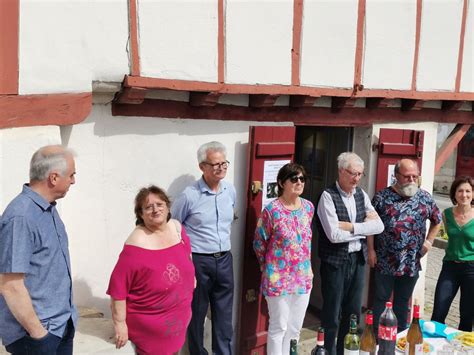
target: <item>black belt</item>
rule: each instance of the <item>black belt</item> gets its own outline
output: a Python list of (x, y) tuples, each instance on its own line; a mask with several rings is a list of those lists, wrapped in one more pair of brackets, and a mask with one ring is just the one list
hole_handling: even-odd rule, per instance
[(470, 261), (458, 260), (452, 260), (454, 261), (449, 261), (457, 264), (474, 264), (474, 261)]
[(223, 252), (209, 253), (192, 253), (194, 254), (202, 256), (208, 256), (216, 258), (220, 258), (226, 255), (229, 251), (221, 251)]

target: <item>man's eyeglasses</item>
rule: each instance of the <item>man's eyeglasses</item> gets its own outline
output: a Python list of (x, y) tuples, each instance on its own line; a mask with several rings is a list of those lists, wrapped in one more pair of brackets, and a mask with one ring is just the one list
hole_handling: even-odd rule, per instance
[(226, 162), (216, 163), (212, 164), (207, 162), (202, 162), (202, 163), (207, 165), (211, 167), (214, 170), (223, 169), (227, 169), (230, 164), (230, 162), (228, 161), (224, 161)]
[(155, 204), (150, 204), (142, 208), (142, 210), (148, 213), (149, 213), (155, 210), (155, 209), (158, 211), (162, 211), (165, 209), (166, 205), (165, 203), (153, 203)]
[(301, 183), (305, 183), (306, 178), (303, 176), (293, 176), (289, 178), (289, 179), (291, 183), (297, 183), (298, 181), (298, 179)]
[(359, 178), (365, 176), (365, 173), (363, 172), (358, 172), (350, 171), (349, 169), (345, 169), (346, 173), (350, 175), (353, 178)]

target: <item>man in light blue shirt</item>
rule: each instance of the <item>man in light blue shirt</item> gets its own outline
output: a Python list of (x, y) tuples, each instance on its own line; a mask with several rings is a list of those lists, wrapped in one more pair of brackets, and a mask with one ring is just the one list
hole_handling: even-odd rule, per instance
[(172, 205), (171, 214), (184, 225), (191, 241), (193, 262), (195, 266), (197, 285), (194, 293), (192, 305), (192, 317), (188, 330), (188, 338), (190, 355), (204, 355), (208, 354), (203, 344), (204, 322), (210, 303), (212, 322), (212, 354), (223, 355), (232, 354), (232, 312), (234, 284), (230, 236), (232, 222), (234, 218), (234, 210), (236, 194), (235, 189), (232, 185), (224, 181), (229, 163), (226, 159), (226, 149), (220, 142), (210, 142), (201, 146), (198, 150), (197, 155), (199, 166), (203, 174), (200, 180), (185, 189)]
[(1, 218), (0, 231), (0, 337), (8, 352), (15, 354), (50, 354), (71, 355), (73, 350), (73, 340), (77, 319), (77, 313), (72, 301), (72, 282), (67, 233), (56, 209), (56, 200), (64, 197), (75, 180), (75, 165), (72, 152), (60, 146), (46, 146), (39, 149), (32, 157), (30, 167), (30, 183), (24, 185), (21, 193), (8, 205)]

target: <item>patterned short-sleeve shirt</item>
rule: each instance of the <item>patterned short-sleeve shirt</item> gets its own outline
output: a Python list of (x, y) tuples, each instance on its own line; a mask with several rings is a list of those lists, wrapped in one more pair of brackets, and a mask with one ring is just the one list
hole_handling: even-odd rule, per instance
[(420, 259), (422, 254), (420, 254), (426, 235), (426, 221), (430, 220), (432, 224), (436, 225), (441, 222), (441, 213), (429, 192), (420, 189), (412, 198), (405, 198), (401, 196), (391, 187), (387, 187), (376, 194), (373, 199), (372, 204), (382, 220), (385, 227), (384, 232), (375, 236), (375, 247), (377, 258), (376, 269), (383, 274), (395, 276), (415, 276), (421, 269)]
[(258, 222), (255, 233), (253, 246), (259, 262), (262, 273), (261, 288), (264, 296), (279, 296), (291, 294), (306, 294), (311, 290), (313, 275), (311, 264), (311, 246), (312, 232), (311, 225), (314, 212), (314, 205), (309, 201), (301, 198), (302, 203), (300, 208), (296, 210), (289, 210), (277, 199), (266, 206)]

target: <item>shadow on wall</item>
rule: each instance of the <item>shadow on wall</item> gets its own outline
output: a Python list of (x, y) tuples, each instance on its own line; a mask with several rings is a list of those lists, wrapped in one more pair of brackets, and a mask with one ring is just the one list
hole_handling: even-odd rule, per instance
[(88, 284), (84, 279), (78, 278), (73, 281), (73, 287), (74, 303), (79, 307), (94, 308), (105, 314), (105, 317), (109, 318), (111, 317), (110, 304), (110, 300), (105, 293), (106, 290), (104, 290), (104, 298), (97, 297), (93, 295), (91, 289)]
[(172, 201), (183, 192), (186, 187), (194, 183), (197, 179), (193, 175), (187, 174), (185, 174), (180, 176), (173, 180), (173, 182), (169, 185), (167, 190), (167, 194), (172, 200)]

